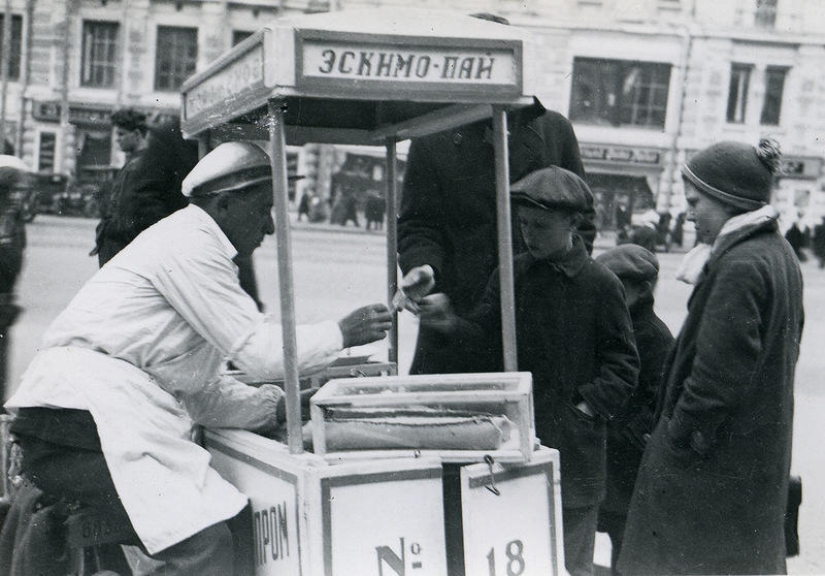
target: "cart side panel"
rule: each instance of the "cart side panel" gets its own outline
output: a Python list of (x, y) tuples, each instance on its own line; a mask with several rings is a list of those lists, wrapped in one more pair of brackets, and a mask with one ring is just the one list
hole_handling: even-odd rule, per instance
[(249, 498), (251, 511), (234, 522), (240, 542), (235, 551), (241, 556), (238, 565), (246, 566), (257, 576), (334, 576), (354, 574), (366, 576), (392, 576), (408, 574), (447, 575), (441, 462), (436, 458), (362, 460), (331, 466), (313, 454), (291, 454), (285, 445), (242, 430), (207, 431), (206, 442), (215, 469)]

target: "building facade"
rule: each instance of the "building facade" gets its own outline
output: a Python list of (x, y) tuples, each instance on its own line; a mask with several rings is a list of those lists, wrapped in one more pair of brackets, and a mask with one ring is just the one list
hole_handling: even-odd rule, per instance
[[(819, 0), (542, 0), (454, 0), (449, 7), (468, 13), (487, 11), (503, 15), (513, 24), (531, 29), (544, 56), (538, 64), (543, 84), (539, 97), (546, 106), (567, 114), (576, 129), (590, 183), (599, 201), (599, 218), (602, 228), (614, 227), (619, 211), (639, 212), (650, 209), (675, 214), (684, 209), (679, 166), (694, 153), (715, 141), (729, 139), (756, 144), (761, 136), (778, 140), (786, 157), (774, 202), (783, 214), (783, 223), (788, 226), (800, 216), (811, 224), (825, 215), (825, 181), (823, 175), (825, 124), (825, 100), (820, 72), (825, 64), (825, 4)], [(407, 4), (402, 0), (345, 0), (346, 8)], [(419, 7), (437, 9), (441, 3), (435, 0), (418, 0)]]
[[(800, 216), (810, 223), (825, 215), (825, 179), (823, 175), (825, 100), (821, 70), (825, 62), (825, 2), (813, 0), (451, 0), (449, 9), (464, 13), (493, 12), (533, 31), (544, 58), (536, 64), (543, 82), (538, 96), (546, 106), (568, 115), (576, 129), (590, 183), (598, 198), (601, 228), (613, 227), (620, 212), (632, 213), (650, 209), (675, 214), (684, 209), (679, 166), (696, 151), (721, 138), (755, 143), (765, 135), (779, 140), (786, 157), (775, 201), (787, 226)], [(181, 82), (269, 20), (290, 13), (409, 6), (408, 0), (11, 0), (2, 16), (0, 136), (6, 147), (44, 173), (66, 174), (84, 182), (104, 178), (123, 161), (112, 139), (109, 118), (115, 108), (130, 106), (145, 111), (156, 121), (179, 114)], [(315, 146), (300, 151), (301, 186), (329, 199), (333, 174), (353, 152), (339, 153)], [(442, 0), (417, 0), (416, 7), (445, 9)]]
[[(153, 124), (180, 116), (180, 87), (185, 79), (272, 19), (284, 14), (328, 10), (328, 4), (313, 1), (227, 0), (11, 0), (2, 15), (4, 37), (12, 41), (0, 45), (4, 57), (2, 79), (0, 140), (4, 141), (6, 150), (23, 158), (39, 173), (63, 174), (80, 183), (106, 180), (124, 160), (113, 140), (110, 117), (114, 109), (131, 107), (145, 112)], [(6, 35), (5, 21), (11, 22), (11, 33)]]

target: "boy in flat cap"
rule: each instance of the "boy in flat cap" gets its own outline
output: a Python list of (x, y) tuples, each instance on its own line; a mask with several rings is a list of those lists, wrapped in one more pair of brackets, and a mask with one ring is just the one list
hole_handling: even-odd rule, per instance
[(607, 494), (600, 507), (598, 524), (599, 530), (608, 533), (612, 544), (611, 567), (615, 574), (630, 500), (647, 438), (652, 430), (664, 363), (674, 340), (671, 332), (654, 311), (654, 294), (659, 274), (659, 263), (655, 254), (639, 245), (625, 243), (598, 256), (594, 259), (615, 274), (623, 284), (633, 327), (634, 338), (640, 361), (639, 384), (631, 398), (626, 419), (608, 425), (607, 458)]
[[(210, 467), (208, 453), (191, 439), (194, 426), (227, 427), (267, 432), (281, 425), (284, 392), (276, 385), (248, 386), (221, 373), (222, 363), (228, 359), (249, 374), (266, 381), (283, 377), (282, 327), (259, 312), (253, 299), (241, 289), (234, 257), (250, 255), (273, 230), (273, 192), (269, 156), (253, 143), (230, 142), (222, 144), (204, 157), (182, 182), (191, 204), (162, 220), (137, 237), (89, 280), (46, 332), (42, 346), (6, 407), (17, 414), (12, 428), (23, 446), (23, 473), (44, 492), (100, 506), (130, 522), (145, 552), (166, 563), (162, 574), (226, 576), (233, 573), (231, 536), (225, 523), (246, 505), (247, 499)], [(384, 304), (363, 307), (340, 320), (297, 327), (298, 364), (302, 373), (321, 368), (336, 358), (341, 349), (382, 339), (391, 325), (391, 314)]]
[(793, 429), (794, 375), (804, 319), (802, 278), (796, 256), (778, 230), (778, 213), (769, 203), (780, 156), (777, 147), (767, 139), (755, 146), (737, 142), (717, 142), (694, 155), (682, 169), (688, 219), (694, 223), (700, 244), (686, 258), (680, 276), (694, 284), (687, 316), (666, 364), (658, 421), (645, 449), (630, 506), (618, 568), (624, 574), (785, 574), (786, 568), (785, 522)]
[[(583, 214), (592, 204), (592, 193), (581, 178), (564, 168), (550, 167), (533, 172), (512, 186), (512, 199), (527, 251), (514, 259), (517, 348), (519, 369), (532, 372), (537, 435), (544, 445), (560, 450), (561, 465), (565, 566), (572, 575), (593, 574), (593, 556), (598, 506), (605, 493), (605, 460), (606, 422), (620, 417), (637, 382), (639, 361), (633, 342), (631, 323), (621, 284), (617, 277), (590, 258), (580, 236), (574, 232)], [(427, 297), (421, 302), (421, 322), (465, 345), (487, 337), (501, 350), (500, 300), (498, 270), (490, 279), (480, 306), (463, 318), (453, 314), (447, 297), (438, 293)]]

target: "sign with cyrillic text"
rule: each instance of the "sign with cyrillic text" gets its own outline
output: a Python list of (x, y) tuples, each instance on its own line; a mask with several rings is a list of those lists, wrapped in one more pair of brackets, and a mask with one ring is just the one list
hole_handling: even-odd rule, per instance
[(465, 90), (490, 88), (517, 90), (521, 82), (520, 44), (502, 42), (473, 46), (432, 43), (399, 44), (391, 42), (367, 41), (361, 42), (351, 38), (339, 39), (322, 35), (318, 37), (308, 34), (301, 39), (298, 59), (297, 80), (299, 85), (328, 83), (332, 86), (351, 87), (368, 85), (400, 88), (413, 91), (443, 88)]
[(255, 576), (274, 576), (288, 574), (298, 576), (303, 574), (301, 564), (301, 545), (299, 533), (297, 476), (263, 462), (219, 442), (212, 441), (212, 464), (250, 499), (253, 544), (244, 548), (251, 551), (253, 558), (247, 559), (253, 564)]

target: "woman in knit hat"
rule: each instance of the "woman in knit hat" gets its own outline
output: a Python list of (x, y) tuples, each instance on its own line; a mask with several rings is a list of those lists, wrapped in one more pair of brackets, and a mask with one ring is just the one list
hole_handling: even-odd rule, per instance
[(686, 258), (679, 277), (696, 285), (688, 304), (688, 314), (666, 368), (658, 423), (647, 445), (631, 503), (618, 570), (625, 574), (782, 574), (786, 573), (784, 528), (793, 421), (793, 382), (803, 322), (802, 281), (797, 259), (777, 228), (778, 213), (769, 203), (779, 156), (778, 147), (765, 139), (756, 147), (734, 142), (719, 142), (699, 152), (682, 168), (689, 220), (694, 222), (700, 243)]

